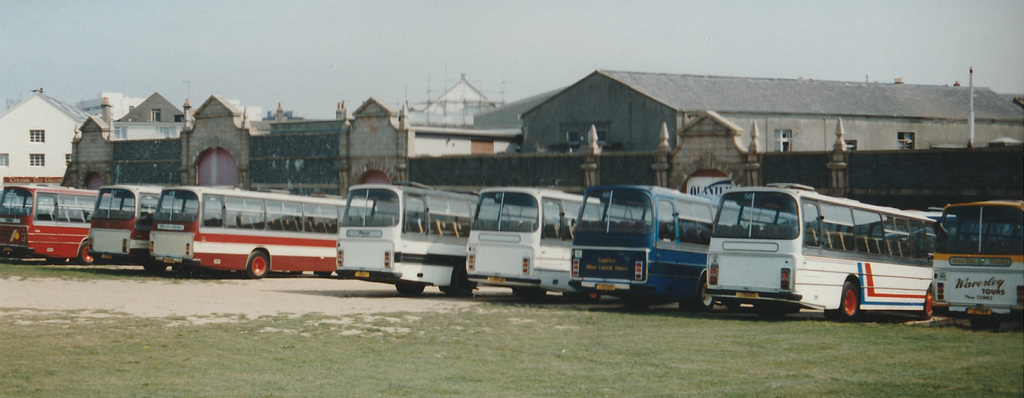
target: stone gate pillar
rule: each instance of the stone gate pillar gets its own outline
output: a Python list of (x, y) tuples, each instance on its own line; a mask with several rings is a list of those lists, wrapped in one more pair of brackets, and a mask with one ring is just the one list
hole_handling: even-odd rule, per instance
[(846, 147), (844, 131), (841, 118), (838, 121), (835, 134), (836, 138), (830, 157), (830, 161), (827, 165), (829, 172), (829, 185), (827, 194), (840, 197), (846, 197), (850, 190), (849, 183), (848, 163), (849, 153)]
[(595, 186), (600, 184), (599, 177), (599, 167), (598, 163), (601, 153), (601, 148), (598, 142), (598, 136), (596, 131), (596, 127), (592, 125), (588, 133), (588, 142), (586, 152), (587, 154), (585, 163), (581, 167), (584, 174), (584, 181), (585, 187)]

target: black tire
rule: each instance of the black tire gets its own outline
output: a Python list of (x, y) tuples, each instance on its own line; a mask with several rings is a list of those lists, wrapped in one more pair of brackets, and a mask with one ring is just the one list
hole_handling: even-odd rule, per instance
[(841, 295), (840, 305), (838, 309), (832, 310), (826, 310), (825, 314), (828, 319), (846, 322), (854, 321), (860, 317), (861, 311), (859, 306), (860, 298), (858, 285), (847, 279), (844, 283)]
[(473, 291), (476, 287), (476, 283), (469, 281), (467, 274), (464, 268), (459, 267), (455, 267), (452, 273), (449, 285), (440, 289), (448, 296), (455, 297), (471, 297)]
[(596, 303), (600, 302), (601, 298), (601, 294), (593, 292), (563, 292), (562, 296), (569, 300), (573, 302), (584, 303)]
[(259, 279), (264, 277), (271, 269), (271, 264), (269, 258), (264, 252), (254, 251), (249, 256), (246, 265), (245, 275), (251, 279)]
[(395, 285), (396, 289), (400, 295), (405, 296), (411, 297), (421, 295), (425, 288), (425, 285), (421, 284), (411, 283), (396, 283)]
[(707, 292), (708, 287), (706, 278), (701, 277), (696, 296), (696, 297), (688, 301), (680, 301), (680, 309), (685, 310), (699, 312), (712, 312), (714, 305), (714, 300)]
[(754, 309), (758, 316), (767, 319), (780, 319), (792, 311), (788, 308), (780, 304), (772, 303), (759, 303), (754, 305)]
[(644, 298), (628, 297), (624, 297), (622, 300), (623, 304), (628, 310), (633, 311), (646, 311), (650, 310), (650, 306), (652, 305), (652, 301), (648, 299)]
[(77, 260), (78, 264), (83, 265), (91, 265), (95, 263), (95, 259), (90, 252), (91, 246), (90, 242), (87, 241), (82, 243), (78, 249)]
[(547, 294), (546, 290), (534, 287), (512, 287), (513, 294), (522, 299), (528, 301), (540, 301), (544, 299)]
[(151, 260), (143, 262), (143, 267), (145, 271), (149, 273), (156, 274), (162, 273), (166, 270), (167, 266), (166, 264), (154, 260)]
[(1001, 321), (998, 317), (993, 315), (994, 316), (974, 316), (969, 319), (971, 330), (977, 330), (998, 331), (1001, 325)]
[(328, 278), (332, 276), (333, 272), (329, 271), (317, 271), (313, 273), (315, 276), (323, 278)]

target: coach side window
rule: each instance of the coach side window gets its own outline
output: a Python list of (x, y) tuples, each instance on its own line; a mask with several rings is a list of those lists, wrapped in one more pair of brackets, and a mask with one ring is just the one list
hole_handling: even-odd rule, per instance
[(659, 199), (657, 204), (658, 236), (660, 241), (675, 242), (677, 237), (676, 218), (677, 213), (671, 201)]
[(56, 199), (53, 195), (45, 194), (37, 194), (37, 202), (35, 215), (35, 219), (39, 221), (56, 221), (55, 217), (56, 209)]
[(542, 202), (543, 210), (542, 239), (559, 239), (563, 231), (563, 212), (561, 204), (557, 201), (552, 199), (543, 199)]
[(222, 197), (218, 196), (206, 195), (203, 201), (203, 210), (202, 212), (203, 226), (210, 227), (224, 227), (224, 202)]
[(821, 216), (816, 202), (808, 201), (804, 201), (802, 204), (803, 209), (804, 233), (804, 245), (810, 247), (821, 247), (820, 228)]

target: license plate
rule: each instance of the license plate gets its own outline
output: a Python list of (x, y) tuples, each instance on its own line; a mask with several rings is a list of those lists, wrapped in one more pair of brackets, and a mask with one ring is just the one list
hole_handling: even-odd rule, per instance
[(739, 298), (756, 299), (759, 297), (758, 293), (748, 292), (737, 292), (736, 295)]
[(488, 281), (493, 282), (501, 283), (505, 283), (506, 281), (507, 280), (503, 277), (495, 277), (491, 276), (493, 277), (488, 277)]
[(162, 260), (164, 261), (162, 262), (167, 263), (175, 263), (175, 260), (171, 258), (166, 258)]
[(612, 284), (596, 284), (595, 288), (598, 290), (607, 291), (612, 291), (616, 290), (616, 286)]
[(370, 277), (369, 272), (363, 271), (356, 271), (354, 275), (355, 277), (364, 278), (368, 278)]
[(977, 308), (968, 308), (966, 311), (967, 314), (974, 315), (991, 315), (992, 311), (991, 309)]

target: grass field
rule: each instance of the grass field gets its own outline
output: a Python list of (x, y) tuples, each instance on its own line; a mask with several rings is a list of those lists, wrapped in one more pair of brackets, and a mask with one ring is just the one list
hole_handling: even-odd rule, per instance
[[(6, 309), (0, 312), (0, 396), (665, 396), (696, 395), (729, 396), (1019, 396), (1024, 395), (1024, 341), (1020, 332), (973, 332), (952, 324), (925, 326), (890, 322), (840, 323), (794, 318), (775, 321), (722, 313), (699, 315), (661, 309), (641, 314), (612, 309), (574, 310), (537, 304), (491, 303), (453, 312), (328, 317), (317, 314), (265, 317), (197, 325), (174, 318), (142, 318), (110, 313)], [(25, 270), (0, 266), (0, 277), (21, 276)]]

